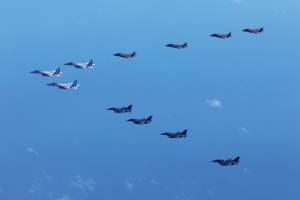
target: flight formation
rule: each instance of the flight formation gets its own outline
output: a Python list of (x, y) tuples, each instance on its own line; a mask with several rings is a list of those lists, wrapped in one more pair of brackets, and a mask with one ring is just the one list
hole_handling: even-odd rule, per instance
[[(76, 80), (72, 79), (75, 81), (67, 83), (59, 83), (55, 82), (47, 84), (49, 86), (55, 86), (61, 89), (76, 89), (79, 85)], [(49, 71), (45, 71), (39, 70), (32, 71), (29, 73), (39, 74), (50, 77), (53, 76), (60, 76), (62, 73), (58, 67), (56, 70)], [(216, 162), (222, 166), (227, 166), (238, 165), (240, 157), (237, 157), (233, 160), (229, 159), (225, 160), (219, 159), (214, 160), (210, 162)], [(181, 132), (174, 132), (176, 133), (166, 132), (159, 134), (166, 137), (170, 138), (183, 138), (187, 137), (187, 128)], [(88, 62), (82, 63), (70, 62), (63, 64), (69, 66), (73, 66), (76, 68), (93, 68), (95, 64), (93, 64), (93, 59)], [(148, 124), (152, 123), (152, 116), (146, 118), (138, 119), (133, 118), (126, 120), (126, 121), (141, 125), (142, 124)], [(115, 113), (132, 113), (132, 105), (128, 105), (130, 106), (118, 108), (112, 107), (106, 110), (111, 110)], [(227, 39), (232, 37), (232, 33), (230, 32), (226, 34), (219, 34), (215, 33), (210, 35), (211, 37), (215, 37), (223, 39)], [(112, 54), (115, 56), (125, 58), (133, 58), (137, 56), (135, 52), (127, 54), (123, 53), (118, 53)], [(189, 47), (187, 42), (183, 44), (169, 44), (164, 46), (179, 49), (183, 49)], [(264, 32), (263, 26), (262, 28), (256, 29), (245, 29), (241, 31), (256, 34)]]

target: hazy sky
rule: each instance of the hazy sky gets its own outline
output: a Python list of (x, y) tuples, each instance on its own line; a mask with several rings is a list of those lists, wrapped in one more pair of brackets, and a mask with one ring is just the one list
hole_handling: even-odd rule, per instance
[[(1, 76), (0, 83), (0, 154), (0, 199), (23, 200), (48, 199), (55, 200), (74, 200), (109, 199), (148, 200), (243, 199), (247, 200), (260, 199), (300, 199), (300, 154), (299, 129), (300, 97), (299, 38), (300, 0), (279, 1), (237, 0), (193, 0), (159, 1), (155, 0), (97, 1), (22, 0), (0, 2), (0, 47)], [(62, 90), (45, 85), (52, 82), (71, 82), (76, 79), (80, 85), (77, 90)], [(88, 62), (92, 58), (96, 66), (92, 69), (79, 69), (62, 65), (67, 62)], [(43, 77), (29, 72), (35, 70), (56, 70), (59, 66), (63, 74), (59, 77)], [(224, 167), (210, 161), (216, 159), (227, 159), (240, 156), (240, 165)], [(188, 128), (188, 137), (179, 139), (169, 139), (159, 134), (166, 132), (177, 132)], [(125, 121), (130, 118), (145, 118), (153, 115), (152, 125), (136, 125)], [(121, 107), (131, 105), (134, 110), (128, 114), (116, 114), (105, 109), (112, 107)], [(137, 58), (127, 59), (113, 56), (114, 53), (130, 53), (137, 52)], [(243, 32), (243, 28), (264, 28), (265, 32), (257, 35)], [(210, 34), (232, 32), (232, 37), (228, 39), (212, 38)], [(188, 48), (182, 49), (166, 48), (169, 43), (181, 44), (188, 42)]]

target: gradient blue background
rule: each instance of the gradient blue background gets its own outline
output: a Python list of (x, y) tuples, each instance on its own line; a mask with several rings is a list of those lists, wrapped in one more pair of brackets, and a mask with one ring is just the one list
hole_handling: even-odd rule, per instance
[[(299, 38), (300, 1), (248, 0), (235, 1), (225, 0), (192, 0), (160, 1), (156, 0), (98, 1), (52, 1), (0, 1), (0, 47), (1, 76), (0, 83), (0, 163), (0, 199), (11, 200), (51, 199), (55, 200), (118, 199), (168, 200), (177, 199), (185, 200), (204, 199), (300, 199), (300, 155), (299, 128), (300, 99)], [(77, 79), (80, 86), (77, 90), (61, 90), (45, 85), (51, 82), (70, 82)], [(63, 74), (59, 77), (43, 77), (28, 72), (36, 69), (53, 70), (60, 67)], [(222, 167), (210, 160), (233, 158), (240, 155), (240, 166)], [(77, 69), (62, 64), (68, 62), (88, 62), (92, 58), (95, 64), (94, 69)], [(169, 139), (158, 134), (165, 132), (177, 132), (188, 128), (188, 137), (183, 139)], [(141, 118), (153, 115), (153, 124), (140, 126), (124, 121), (130, 118)], [(121, 107), (133, 104), (133, 111), (129, 114), (116, 114), (105, 109), (112, 107)], [(137, 51), (137, 57), (130, 59), (114, 57), (114, 52), (129, 53)], [(263, 26), (266, 32), (257, 35), (241, 32), (246, 28), (259, 28)], [(232, 32), (233, 37), (225, 40), (209, 37), (213, 33), (225, 33)], [(179, 50), (165, 47), (169, 43), (181, 44), (189, 42), (189, 48)], [(223, 106), (214, 107), (206, 103), (216, 98)]]

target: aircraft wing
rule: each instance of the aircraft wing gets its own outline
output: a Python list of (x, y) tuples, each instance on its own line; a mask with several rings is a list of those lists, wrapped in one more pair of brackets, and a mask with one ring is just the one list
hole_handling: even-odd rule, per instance
[(73, 83), (72, 81), (71, 83), (59, 84), (59, 88), (60, 87), (64, 89), (69, 89), (70, 87)]
[(55, 71), (42, 71), (41, 74), (45, 76), (52, 76), (53, 75)]

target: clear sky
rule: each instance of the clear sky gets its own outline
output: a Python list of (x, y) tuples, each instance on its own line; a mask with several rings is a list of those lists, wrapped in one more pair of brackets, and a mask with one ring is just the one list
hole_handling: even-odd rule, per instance
[[(276, 199), (293, 200), (300, 199), (300, 149), (299, 130), (300, 98), (299, 37), (300, 1), (256, 0), (185, 0), (165, 1), (151, 0), (103, 1), (19, 0), (21, 1), (0, 1), (0, 60), (1, 64), (0, 95), (0, 163), (0, 199), (10, 200), (32, 200), (39, 199), (62, 200), (120, 199), (125, 200), (161, 200), (234, 199)], [(52, 82), (71, 82), (76, 79), (80, 85), (77, 90), (62, 90), (45, 85)], [(96, 66), (92, 69), (78, 69), (62, 65), (67, 62), (88, 62), (92, 58)], [(29, 72), (35, 70), (54, 70), (59, 67), (63, 73), (60, 77), (43, 77)], [(224, 167), (210, 161), (216, 159), (227, 159), (240, 156), (240, 165)], [(188, 137), (180, 139), (169, 139), (159, 134), (166, 132), (177, 132), (188, 128)], [(153, 122), (149, 125), (136, 125), (125, 121), (130, 118), (145, 118), (153, 115)], [(133, 104), (133, 111), (128, 114), (116, 114), (105, 109), (112, 107), (121, 107)], [(137, 51), (137, 58), (127, 59), (113, 56), (114, 53), (131, 53)], [(243, 28), (264, 28), (265, 32), (257, 35), (243, 32)], [(232, 32), (232, 37), (228, 39), (212, 38), (210, 34)], [(188, 48), (182, 49), (166, 48), (169, 43), (181, 44), (188, 42)]]

